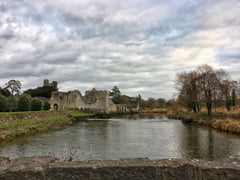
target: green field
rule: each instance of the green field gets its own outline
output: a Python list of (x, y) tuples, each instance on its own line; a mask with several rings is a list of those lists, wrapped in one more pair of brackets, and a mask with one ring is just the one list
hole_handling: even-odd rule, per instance
[[(60, 127), (71, 124), (76, 121), (75, 120), (75, 119), (71, 117), (86, 116), (87, 116), (91, 115), (78, 110), (67, 110), (62, 112), (67, 112), (64, 114), (60, 114), (56, 116), (50, 115), (49, 113), (49, 117), (41, 118), (36, 118), (25, 120), (19, 119), (13, 120), (6, 122), (1, 122), (0, 125), (0, 142), (4, 141), (8, 141), (16, 137), (21, 136), (27, 135), (34, 134), (52, 129), (55, 129), (56, 127)], [(9, 114), (15, 114), (24, 113), (28, 114), (43, 112), (41, 113), (50, 112), (48, 111), (27, 111), (23, 112), (8, 112), (0, 113), (0, 115), (2, 114), (6, 115)], [(71, 116), (68, 115), (70, 114)]]

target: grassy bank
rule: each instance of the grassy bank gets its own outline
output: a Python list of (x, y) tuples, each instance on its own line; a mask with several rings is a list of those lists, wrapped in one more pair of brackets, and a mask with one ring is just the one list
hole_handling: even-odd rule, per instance
[(214, 112), (213, 111), (212, 116), (208, 116), (206, 112), (195, 113), (189, 112), (174, 113), (172, 112), (167, 114), (168, 118), (173, 119), (179, 119), (183, 121), (183, 122), (199, 125), (209, 126), (215, 129), (217, 129), (229, 132), (240, 134), (240, 112), (236, 111), (237, 112), (227, 112), (221, 111), (223, 112)]
[(83, 116), (89, 116), (94, 114), (86, 113), (85, 113), (79, 110), (66, 110), (67, 113), (74, 117)]
[(152, 109), (143, 109), (139, 110), (139, 114), (155, 114), (168, 113), (169, 111), (169, 109), (165, 108), (154, 108)]
[(32, 113), (45, 112), (49, 112), (49, 110), (45, 110), (41, 111), (27, 111), (13, 112), (0, 112), (0, 116), (2, 114), (17, 114), (28, 113)]
[[(59, 115), (47, 113), (43, 111), (37, 113), (41, 113), (50, 114), (43, 118), (19, 119), (17, 119), (0, 123), (0, 142), (7, 141), (17, 137), (26, 135), (30, 135), (43, 132), (49, 130), (53, 129), (67, 125), (69, 125), (76, 121), (74, 117), (85, 116), (86, 116), (90, 115), (77, 110), (70, 110), (68, 111), (59, 111)], [(31, 116), (29, 115), (36, 112), (17, 112), (20, 113), (26, 113), (24, 114)], [(8, 115), (8, 112), (4, 114)]]
[(218, 129), (224, 131), (240, 134), (240, 112), (238, 111), (228, 111), (221, 109), (217, 109), (216, 111), (212, 112), (212, 116), (208, 116), (207, 112), (204, 108), (201, 112), (197, 113), (189, 112), (183, 109), (183, 110), (176, 112), (169, 108), (170, 109), (164, 108), (155, 108), (151, 109), (143, 109), (139, 111), (139, 114), (156, 115), (162, 114), (166, 115), (169, 119), (177, 119), (181, 120), (185, 123), (190, 123), (196, 125), (209, 126), (215, 129)]
[(60, 116), (40, 119), (20, 120), (15, 120), (8, 122), (4, 122), (0, 124), (0, 142), (4, 141), (8, 141), (14, 138), (21, 136), (34, 134), (55, 128), (56, 127), (60, 127), (66, 125), (72, 124), (73, 120), (71, 118), (64, 115)]

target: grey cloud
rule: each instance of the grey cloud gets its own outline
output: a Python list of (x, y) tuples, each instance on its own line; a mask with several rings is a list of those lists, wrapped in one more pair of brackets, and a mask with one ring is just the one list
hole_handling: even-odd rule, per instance
[[(239, 65), (239, 33), (240, 21), (239, 4), (238, 0), (219, 1), (209, 0), (159, 1), (155, 0), (113, 1), (101, 0), (87, 1), (89, 0), (69, 2), (61, 0), (29, 1), (31, 0), (19, 1), (12, 0), (8, 3), (0, 3), (0, 47), (0, 65), (5, 68), (0, 74), (1, 81), (18, 77), (24, 82), (25, 89), (40, 86), (43, 79), (58, 80), (61, 90), (71, 90), (78, 88), (83, 91), (93, 87), (101, 89), (110, 89), (117, 84), (122, 92), (131, 95), (141, 94), (145, 99), (150, 96), (171, 98), (174, 91), (174, 80), (176, 72), (188, 71), (194, 68), (199, 64), (207, 61), (218, 67), (227, 67), (236, 78), (237, 74), (236, 69)], [(232, 10), (228, 12), (220, 13), (227, 8)]]
[(0, 40), (1, 38), (7, 40), (14, 38), (15, 36), (11, 34), (1, 34), (0, 36)]

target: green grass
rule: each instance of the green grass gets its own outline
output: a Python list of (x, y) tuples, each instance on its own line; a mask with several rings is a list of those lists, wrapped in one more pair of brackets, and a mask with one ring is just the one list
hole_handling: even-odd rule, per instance
[(194, 119), (197, 120), (204, 120), (209, 121), (213, 119), (213, 116), (208, 116), (207, 112), (201, 112), (197, 114), (193, 114), (194, 117), (195, 115)]
[(79, 110), (66, 110), (67, 113), (70, 113), (73, 117), (82, 116), (93, 115), (89, 113), (85, 113)]
[(21, 120), (15, 120), (7, 122), (4, 122), (0, 123), (0, 142), (3, 141), (9, 140), (15, 137), (31, 134), (35, 134), (36, 133), (45, 131), (53, 128), (71, 124), (73, 123), (72, 119), (64, 115), (59, 116), (51, 117), (39, 119)]
[(12, 112), (0, 112), (0, 114), (14, 114), (27, 113), (31, 113), (44, 112), (49, 112), (49, 110), (43, 110), (41, 111), (26, 111)]
[[(74, 121), (74, 119), (68, 116), (69, 112), (73, 117), (92, 115), (87, 113), (83, 113), (82, 111), (76, 110), (67, 110), (62, 112), (66, 112), (66, 114), (56, 115), (58, 116), (48, 115), (46, 115), (51, 117), (49, 117), (24, 120), (19, 119), (6, 122), (1, 122), (0, 125), (0, 142), (3, 141), (7, 141), (13, 138), (20, 136), (32, 134), (36, 134), (36, 133), (45, 131), (53, 128), (60, 127), (66, 125), (72, 124)], [(28, 113), (51, 112), (49, 111), (27, 111), (23, 112), (6, 112), (0, 113), (0, 115), (3, 114), (9, 114)]]
[[(0, 112), (0, 116), (2, 114), (13, 114), (28, 113), (34, 113), (45, 112), (49, 112), (54, 110), (43, 110), (41, 111), (28, 111), (14, 112)], [(66, 112), (71, 114), (73, 116), (80, 116), (93, 115), (89, 113), (85, 113), (79, 110), (66, 110)], [(64, 110), (59, 110), (62, 111)]]

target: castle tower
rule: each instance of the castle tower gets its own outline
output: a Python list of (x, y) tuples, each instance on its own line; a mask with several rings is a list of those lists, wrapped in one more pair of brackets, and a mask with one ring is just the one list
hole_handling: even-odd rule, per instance
[(57, 89), (57, 85), (58, 85), (57, 81), (54, 81), (50, 84), (56, 89)]
[(44, 86), (50, 86), (56, 88), (54, 89), (58, 89), (57, 86), (58, 86), (58, 82), (56, 81), (51, 82), (50, 84), (48, 79), (44, 79), (43, 87)]
[(44, 79), (44, 83), (43, 86), (49, 86), (49, 80), (48, 79)]

